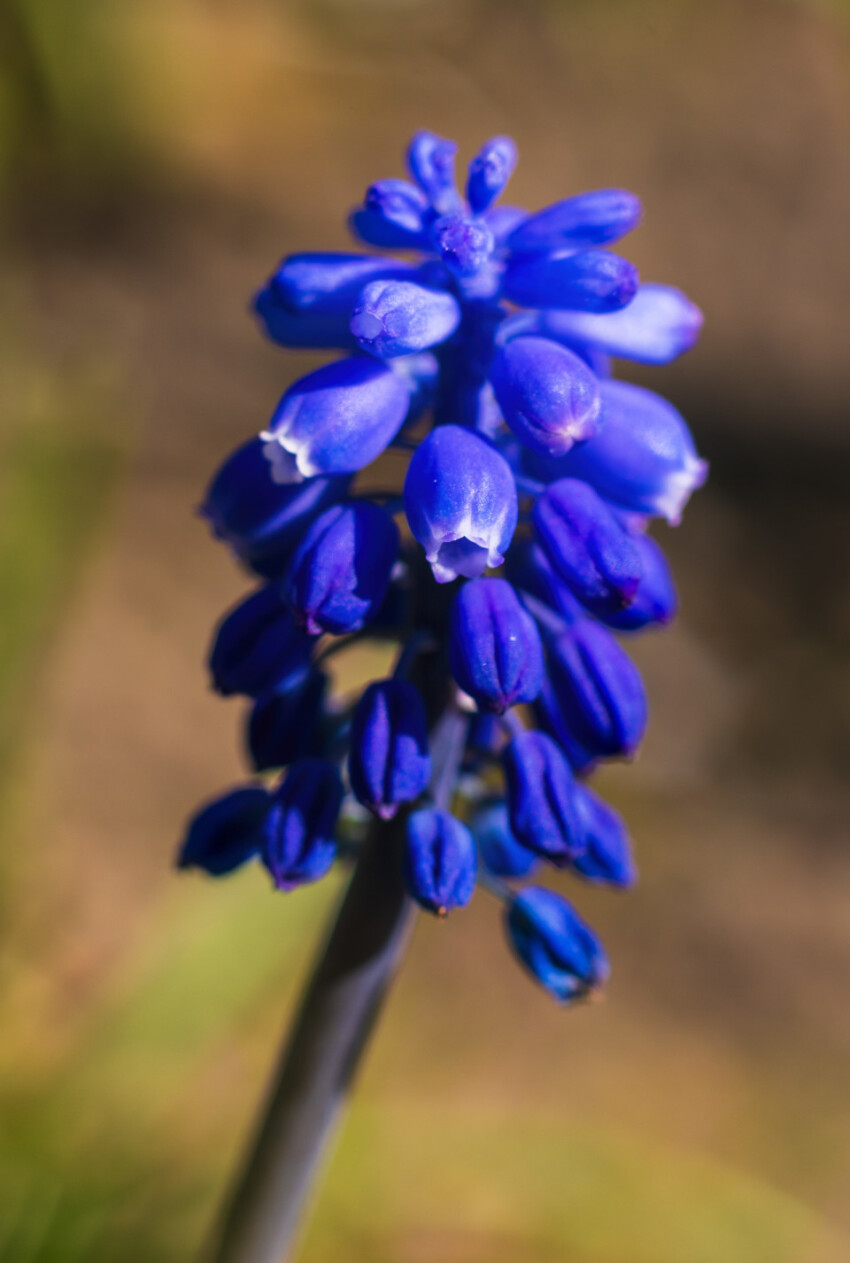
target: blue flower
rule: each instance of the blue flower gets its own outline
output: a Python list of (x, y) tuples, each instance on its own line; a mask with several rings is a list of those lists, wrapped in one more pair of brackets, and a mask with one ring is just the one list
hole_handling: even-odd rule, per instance
[(487, 568), (501, 565), (516, 528), (518, 510), (515, 483), (508, 463), (486, 439), (452, 424), (433, 429), (411, 457), (404, 486), (404, 504), (411, 531), (423, 547), (437, 583), (449, 582), (458, 576), (477, 577)]
[(427, 910), (443, 915), (451, 909), (464, 906), (469, 902), (474, 891), (477, 869), (477, 858), (474, 840), (468, 828), (446, 810), (424, 809), (412, 814), (408, 820), (404, 864), (405, 881), (411, 897)]
[(272, 805), (271, 797), (260, 785), (233, 790), (201, 808), (190, 822), (176, 862), (180, 868), (198, 867), (215, 876), (227, 875), (260, 853), (264, 840), (264, 823)]
[[(577, 776), (589, 777), (599, 760), (633, 754), (647, 725), (647, 702), (639, 672), (615, 637), (668, 623), (677, 610), (676, 588), (661, 546), (644, 532), (653, 516), (675, 523), (707, 468), (679, 411), (652, 391), (613, 378), (612, 361), (665, 364), (695, 343), (702, 315), (679, 289), (640, 280), (633, 263), (609, 248), (640, 223), (641, 202), (628, 190), (602, 189), (567, 198), (534, 213), (499, 201), (518, 161), (511, 138), (494, 136), (473, 157), (458, 187), (455, 143), (423, 129), (407, 150), (408, 177), (373, 182), (348, 222), (366, 251), (293, 254), (283, 259), (252, 300), (261, 327), (279, 346), (339, 351), (338, 357), (289, 385), (265, 430), (236, 450), (213, 476), (201, 512), (239, 560), (270, 582), (229, 611), (216, 630), (209, 663), (215, 689), (254, 698), (247, 725), (247, 757), (255, 770), (290, 769), (273, 796), (256, 786), (235, 791), (202, 809), (191, 825), (178, 862), (224, 873), (259, 852), (281, 890), (321, 877), (333, 862), (344, 765), (353, 796), (382, 821), (414, 810), (401, 823), (381, 825), (379, 852), (423, 907), (440, 912), (471, 900), (480, 852), (483, 882), (506, 902), (510, 940), (527, 969), (559, 1000), (577, 998), (604, 981), (608, 964), (594, 935), (558, 894), (533, 887), (515, 896), (502, 879), (523, 879), (544, 861), (597, 885), (627, 887), (636, 877), (625, 825)], [(322, 666), (340, 637), (396, 642), (401, 650), (391, 678), (367, 682), (359, 697), (340, 693)], [(485, 804), (473, 815), (474, 836), (460, 817), (469, 801)], [(459, 710), (468, 718), (455, 745)], [(505, 564), (506, 579), (484, 574)]]
[(477, 811), (471, 822), (471, 830), (478, 846), (482, 863), (489, 872), (498, 877), (513, 879), (529, 876), (540, 864), (540, 858), (517, 839), (511, 830), (508, 809), (504, 802), (496, 802), (483, 807)]
[(327, 688), (327, 679), (321, 671), (313, 669), (302, 675), (288, 687), (279, 689), (260, 697), (253, 706), (248, 719), (246, 742), (252, 766), (257, 772), (280, 768), (300, 758), (322, 753), (323, 737), (322, 730), (323, 710)]
[(312, 640), (296, 627), (293, 616), (285, 604), (279, 585), (269, 583), (255, 592), (231, 611), (217, 627), (209, 658), (209, 666), (214, 688), (224, 696), (239, 694), (256, 697), (276, 689), (285, 688), (296, 682), (308, 668)]
[(587, 880), (594, 883), (619, 887), (627, 887), (635, 883), (637, 874), (632, 858), (626, 826), (621, 817), (586, 786), (577, 785), (577, 801), (585, 842), (585, 851), (570, 862), (570, 867)]
[(272, 466), (264, 455), (264, 441), (257, 437), (237, 449), (222, 465), (209, 485), (200, 512), (210, 523), (214, 535), (229, 544), (236, 555), (262, 577), (275, 578), (281, 575), (309, 523), (320, 513), (345, 496), (349, 481), (348, 477), (320, 477), (289, 485), (276, 484), (272, 476)]
[(353, 308), (350, 323), (351, 332), (363, 350), (378, 358), (391, 358), (425, 350), (446, 340), (456, 329), (462, 317), (456, 298), (444, 290), (433, 289), (408, 281), (378, 280), (364, 286)]
[(339, 475), (355, 472), (376, 459), (385, 449), (405, 420), (410, 402), (410, 390), (407, 378), (373, 359), (353, 357), (324, 366), (296, 382), (284, 395), (261, 437), (266, 444), (265, 455), (272, 464), (273, 478), (282, 484), (320, 475)]
[(548, 310), (540, 313), (535, 322), (536, 329), (541, 335), (575, 348), (592, 349), (603, 354), (652, 365), (666, 364), (694, 346), (702, 324), (702, 313), (681, 291), (669, 286), (647, 283), (640, 285), (630, 304), (616, 312), (601, 314), (584, 311)]
[(369, 502), (352, 502), (331, 508), (314, 522), (305, 535), (292, 561), (287, 582), (288, 595), (298, 621), (311, 635), (324, 631), (339, 634), (360, 629), (376, 614), (384, 598), (398, 551), (398, 531), (392, 519), (384, 510)]
[(614, 613), (628, 606), (636, 596), (642, 574), (640, 555), (630, 534), (615, 514), (590, 485), (575, 478), (563, 478), (549, 486), (536, 503), (533, 516), (536, 535), (552, 568), (580, 602), (593, 612)]
[(602, 946), (594, 933), (579, 917), (570, 904), (554, 891), (539, 887), (528, 887), (513, 898), (507, 906), (506, 927), (510, 943), (520, 961), (538, 982), (557, 1000), (564, 1003), (582, 998), (606, 981), (609, 973), (608, 962)]
[(562, 722), (583, 749), (598, 757), (627, 757), (634, 753), (643, 735), (647, 720), (646, 696), (639, 672), (609, 631), (588, 619), (582, 619), (549, 643), (548, 650), (549, 676), (552, 694)]
[(500, 136), (487, 141), (470, 163), (466, 191), (467, 199), (473, 214), (479, 215), (488, 209), (494, 200), (500, 196), (509, 181), (517, 162), (517, 149), (511, 138)]
[(406, 680), (390, 679), (371, 684), (365, 691), (355, 709), (350, 740), (349, 775), (353, 792), (359, 801), (382, 819), (391, 819), (400, 804), (414, 800), (427, 786), (431, 772), (424, 705), (416, 688)]
[(540, 691), (543, 680), (543, 653), (539, 633), (533, 619), (522, 607), (510, 583), (501, 579), (476, 579), (464, 585), (455, 597), (450, 618), (450, 658), (452, 673), (458, 685), (484, 709), (502, 713), (514, 704), (534, 701)]
[(502, 759), (508, 795), (511, 829), (518, 841), (530, 850), (551, 860), (560, 862), (580, 854), (585, 846), (576, 803), (576, 786), (569, 763), (555, 741), (543, 733), (526, 730), (512, 739), (503, 752)]
[(578, 442), (591, 438), (596, 432), (601, 403), (600, 386), (595, 376), (578, 356), (553, 341), (537, 337), (518, 337), (508, 342), (495, 356), (491, 370), (491, 379), (496, 399), (506, 422), (517, 436), (532, 449), (553, 456), (563, 456)]
[(576, 252), (571, 250), (517, 256), (509, 260), (502, 289), (509, 300), (521, 306), (578, 310), (595, 313), (615, 312), (626, 306), (634, 297), (638, 288), (638, 272), (627, 260), (606, 251), (588, 249)]
[(638, 198), (625, 190), (611, 189), (577, 195), (557, 203), (543, 211), (524, 219), (512, 232), (509, 241), (512, 250), (518, 254), (607, 244), (618, 239), (634, 229), (641, 220), (641, 206)]
[(287, 891), (323, 877), (333, 864), (336, 852), (334, 832), (343, 796), (343, 788), (339, 772), (332, 763), (321, 759), (305, 758), (293, 765), (275, 794), (273, 804), (265, 820), (262, 859), (277, 889)]

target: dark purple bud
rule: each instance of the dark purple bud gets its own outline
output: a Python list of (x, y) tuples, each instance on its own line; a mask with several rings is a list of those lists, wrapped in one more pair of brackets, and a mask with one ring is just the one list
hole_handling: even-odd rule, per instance
[(578, 248), (594, 245), (602, 245), (618, 239), (635, 228), (641, 218), (641, 206), (638, 197), (623, 190), (609, 189), (581, 194), (557, 203), (526, 219), (514, 230), (509, 239), (510, 248), (515, 252), (537, 251), (549, 251), (561, 248)]
[(577, 796), (580, 817), (585, 835), (586, 851), (571, 863), (570, 867), (590, 882), (624, 888), (633, 885), (638, 876), (632, 859), (628, 834), (624, 821), (612, 808), (585, 786), (577, 785)]
[(575, 311), (547, 311), (539, 314), (539, 333), (569, 346), (591, 348), (605, 355), (629, 359), (641, 363), (658, 365), (668, 363), (693, 346), (698, 336), (703, 320), (700, 310), (679, 290), (665, 285), (647, 283), (640, 286), (632, 302), (619, 311), (603, 314)]
[(610, 632), (589, 619), (583, 619), (549, 645), (549, 677), (552, 691), (564, 724), (582, 747), (600, 757), (624, 757), (633, 754), (643, 735), (647, 719), (646, 695), (638, 670)]
[(615, 612), (624, 608), (635, 598), (642, 573), (641, 558), (630, 535), (615, 514), (588, 484), (574, 479), (562, 479), (550, 486), (539, 498), (532, 512), (536, 534), (547, 558), (556, 573), (586, 607), (594, 612)]
[(308, 530), (294, 557), (287, 580), (287, 596), (295, 612), (296, 622), (311, 634), (326, 632), (337, 634), (358, 630), (373, 618), (383, 601), (398, 551), (398, 530), (389, 514), (370, 501), (356, 501), (336, 506), (321, 516)]
[(632, 538), (641, 559), (642, 575), (635, 598), (628, 607), (620, 611), (600, 616), (606, 625), (620, 631), (637, 631), (653, 625), (665, 625), (672, 621), (677, 612), (678, 601), (673, 579), (663, 551), (654, 539), (647, 535), (635, 534)]
[(689, 429), (680, 414), (666, 399), (644, 388), (626, 382), (606, 381), (600, 386), (602, 403), (599, 432), (569, 454), (560, 467), (563, 476), (578, 478), (591, 484), (601, 497), (629, 511), (665, 517), (672, 524), (677, 524), (690, 494), (704, 483), (708, 470), (707, 463), (698, 456)]
[(540, 887), (528, 887), (517, 894), (506, 910), (506, 929), (510, 943), (520, 961), (534, 978), (559, 1002), (566, 1003), (580, 999), (606, 982), (610, 970), (603, 947), (593, 932), (579, 917), (570, 904), (554, 891)]
[(508, 793), (511, 829), (519, 842), (534, 852), (556, 862), (564, 861), (580, 854), (585, 847), (575, 799), (576, 784), (567, 760), (554, 741), (544, 733), (527, 731), (516, 736), (504, 749), (502, 759)]
[(353, 792), (359, 801), (382, 819), (391, 819), (401, 803), (412, 801), (427, 787), (431, 773), (431, 761), (428, 749), (425, 709), (420, 694), (412, 684), (404, 680), (390, 679), (371, 684), (362, 695), (355, 710), (352, 726), (349, 759), (349, 776)]
[(511, 548), (507, 556), (506, 567), (509, 579), (525, 598), (531, 597), (535, 602), (541, 602), (558, 616), (553, 620), (545, 618), (537, 605), (527, 604), (530, 611), (548, 631), (557, 631), (581, 618), (586, 617), (586, 611), (556, 574), (539, 545), (529, 539)]
[(366, 283), (377, 278), (404, 279), (416, 274), (413, 265), (376, 256), (334, 253), (304, 253), (287, 256), (269, 283), (275, 299), (293, 312), (308, 313), (318, 316), (348, 317), (357, 296)]
[(263, 845), (263, 825), (273, 802), (263, 787), (243, 787), (230, 792), (203, 807), (190, 821), (185, 838), (178, 855), (177, 864), (180, 868), (199, 867), (213, 876), (226, 875), (257, 855)]
[(266, 335), (279, 345), (291, 348), (310, 348), (314, 349), (337, 348), (349, 351), (357, 347), (348, 327), (348, 313), (317, 314), (309, 310), (295, 312), (276, 297), (271, 285), (267, 284), (254, 297), (252, 307)]
[(472, 219), (459, 215), (448, 215), (438, 220), (433, 226), (432, 236), (443, 262), (453, 275), (460, 277), (471, 277), (480, 271), (491, 257), (495, 243), (492, 232), (484, 220)]
[(209, 665), (214, 689), (225, 696), (240, 694), (254, 697), (291, 684), (307, 670), (312, 645), (310, 638), (297, 628), (291, 613), (285, 606), (279, 584), (269, 584), (256, 591), (229, 612), (216, 629), (209, 657)]
[(515, 168), (517, 160), (517, 150), (512, 138), (500, 136), (488, 140), (468, 166), (467, 198), (474, 214), (479, 214), (487, 210), (494, 201), (500, 196), (507, 184)]
[(408, 819), (404, 866), (405, 880), (409, 894), (424, 908), (440, 915), (469, 903), (474, 891), (477, 873), (477, 854), (474, 840), (468, 828), (447, 811), (435, 809), (423, 809), (412, 814)]
[(442, 425), (430, 432), (411, 457), (404, 485), (405, 512), (413, 535), (423, 547), (437, 582), (450, 582), (459, 575), (470, 578), (477, 577), (487, 568), (501, 565), (516, 528), (518, 512), (515, 482), (509, 465), (488, 440), (456, 425)]
[(257, 701), (250, 712), (247, 729), (247, 745), (253, 767), (258, 772), (281, 768), (300, 758), (322, 753), (323, 734), (322, 725), (327, 679), (320, 671), (314, 669), (300, 678), (290, 688), (265, 695)]
[(430, 132), (422, 130), (414, 136), (407, 151), (407, 163), (412, 176), (423, 190), (436, 210), (442, 214), (454, 213), (460, 210), (462, 203), (455, 187), (454, 168), (457, 145)]
[(540, 694), (534, 705), (535, 717), (542, 730), (554, 739), (566, 757), (575, 775), (586, 775), (593, 771), (598, 762), (598, 755), (582, 746), (568, 726), (553, 691), (550, 681), (547, 676)]
[(568, 309), (600, 313), (612, 312), (624, 307), (634, 298), (638, 288), (638, 274), (635, 266), (621, 257), (606, 251), (584, 250), (577, 252), (565, 252), (516, 256), (509, 261), (504, 278), (503, 292), (505, 297), (521, 306)]
[(497, 352), (491, 368), (490, 378), (497, 401), (506, 422), (523, 443), (545, 454), (559, 456), (569, 451), (576, 442), (590, 438), (596, 433), (601, 401), (598, 382), (586, 364), (575, 354), (551, 341), (536, 337), (518, 337), (510, 341)]
[(353, 473), (375, 460), (392, 440), (406, 418), (411, 396), (407, 379), (383, 364), (363, 356), (355, 356), (327, 364), (295, 382), (282, 398), (261, 438), (266, 442), (265, 455), (272, 463), (272, 477), (283, 484), (318, 475)]
[(386, 248), (421, 249), (426, 245), (427, 235), (425, 228), (429, 207), (427, 199), (417, 187), (403, 180), (389, 178), (375, 182), (366, 192), (363, 208), (355, 211), (351, 217), (351, 226), (355, 234), (368, 244)]
[(237, 555), (263, 577), (274, 578), (283, 573), (295, 547), (307, 526), (317, 515), (345, 496), (350, 479), (320, 477), (289, 485), (277, 484), (272, 477), (272, 467), (263, 454), (264, 443), (260, 438), (255, 438), (232, 453), (216, 473), (208, 488), (200, 512), (210, 523), (214, 535), (228, 543)]
[(336, 852), (334, 832), (343, 796), (343, 788), (339, 772), (332, 762), (321, 759), (305, 758), (293, 765), (275, 794), (273, 806), (266, 819), (265, 836), (262, 858), (277, 889), (287, 891), (323, 877), (333, 864)]
[(475, 700), (482, 709), (502, 713), (513, 705), (532, 702), (539, 693), (543, 678), (543, 654), (539, 633), (533, 619), (523, 607), (510, 583), (502, 579), (475, 579), (465, 584), (455, 597), (450, 614), (450, 657), (452, 674), (460, 687)]
[(351, 332), (363, 350), (379, 358), (389, 358), (423, 351), (444, 341), (454, 332), (460, 322), (461, 312), (456, 299), (445, 290), (432, 289), (407, 281), (380, 281), (367, 283), (356, 301), (350, 323)]
[(496, 802), (483, 807), (477, 811), (471, 822), (471, 829), (478, 847), (483, 867), (496, 876), (511, 879), (529, 876), (538, 866), (540, 858), (520, 843), (511, 831), (507, 806), (504, 802)]

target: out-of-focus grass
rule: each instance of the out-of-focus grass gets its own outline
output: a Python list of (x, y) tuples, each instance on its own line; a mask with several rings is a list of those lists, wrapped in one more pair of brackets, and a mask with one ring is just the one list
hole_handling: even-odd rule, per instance
[(110, 413), (115, 389), (112, 372), (93, 364), (65, 370), (49, 366), (11, 334), (7, 324), (1, 364), (0, 413), (3, 419), (0, 435), (0, 637), (0, 814), (4, 811), (9, 784), (27, 735), (37, 724), (39, 670), (66, 603), (88, 559), (129, 439), (129, 431), (116, 425)]
[[(185, 885), (160, 907), (144, 938), (146, 945), (92, 1014), (47, 1091), (37, 1084), (4, 1106), (7, 1120), (0, 1170), (8, 1211), (0, 1241), (2, 1263), (150, 1263), (191, 1257), (212, 1210), (211, 1192), (227, 1177), (245, 1121), (234, 1113), (255, 1090), (233, 1092), (233, 1075), (251, 1082), (268, 1054), (262, 1014), (288, 1008), (311, 950), (313, 936), (338, 888), (310, 888), (285, 902), (270, 898), (259, 873), (245, 873), (225, 885)], [(569, 1258), (577, 1263), (823, 1263), (840, 1257), (815, 1216), (794, 1200), (724, 1168), (671, 1151), (506, 1108), (431, 1111), (417, 1099), (414, 1064), (408, 1092), (385, 1097), (374, 1087), (356, 1104), (304, 1247), (304, 1260), (450, 1261)]]

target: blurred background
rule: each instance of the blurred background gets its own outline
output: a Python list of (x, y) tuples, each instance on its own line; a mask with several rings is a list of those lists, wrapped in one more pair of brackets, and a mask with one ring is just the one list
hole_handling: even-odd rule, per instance
[(664, 530), (684, 605), (677, 627), (636, 647), (653, 704), (650, 732), (637, 764), (604, 772), (601, 787), (631, 820), (643, 882), (627, 897), (578, 890), (575, 900), (608, 942), (615, 970), (606, 1004), (562, 1013), (521, 975), (502, 943), (497, 907), (485, 894), (447, 925), (423, 920), (374, 1046), (304, 1241), (304, 1260), (385, 1263), (835, 1263), (850, 1256), (850, 851), (848, 847), (850, 536), (847, 321), (850, 290), (850, 9), (835, 0), (96, 0), (4, 0), (0, 12), (0, 815), (0, 1258), (5, 1263), (170, 1263), (193, 1258), (236, 1157), (339, 883), (276, 898), (257, 869), (218, 884), (171, 871), (182, 822), (198, 801), (240, 778), (239, 706), (210, 695), (202, 663), (213, 621), (248, 585), (193, 514), (209, 475), (230, 448), (260, 428), (284, 387), (316, 361), (264, 344), (246, 312), (247, 299), (286, 251), (345, 247), (344, 215), (374, 177), (400, 175), (407, 136), (421, 126), (458, 138), (464, 162), (488, 135), (509, 131), (521, 148), (510, 200), (533, 208), (586, 188), (625, 185), (645, 199), (645, 223), (624, 248), (645, 277), (682, 286), (707, 314), (703, 342), (677, 365), (631, 376), (670, 396), (691, 422), (713, 474), (677, 531)]

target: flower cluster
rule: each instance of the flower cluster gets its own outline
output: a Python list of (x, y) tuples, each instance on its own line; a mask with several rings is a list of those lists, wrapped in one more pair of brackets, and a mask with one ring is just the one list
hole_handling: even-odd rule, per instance
[[(559, 892), (522, 882), (546, 862), (591, 882), (627, 887), (636, 877), (624, 823), (584, 782), (599, 760), (633, 756), (644, 733), (648, 708), (640, 676), (618, 638), (671, 620), (677, 599), (665, 557), (646, 529), (656, 516), (676, 524), (688, 497), (707, 475), (684, 420), (672, 405), (649, 390), (611, 378), (611, 358), (662, 365), (692, 346), (701, 314), (678, 289), (639, 281), (635, 267), (608, 247), (638, 224), (641, 204), (627, 191), (603, 190), (571, 197), (535, 214), (497, 203), (516, 163), (515, 145), (505, 136), (488, 141), (469, 165), (464, 197), (454, 183), (455, 144), (420, 131), (406, 154), (412, 181), (385, 178), (372, 185), (350, 223), (364, 244), (393, 253), (311, 253), (288, 256), (255, 298), (254, 309), (268, 337), (284, 347), (336, 349), (343, 355), (290, 385), (261, 433), (234, 452), (213, 477), (202, 510), (214, 532), (262, 582), (217, 627), (208, 662), (216, 691), (252, 698), (245, 739), (256, 773), (285, 771), (280, 782), (239, 787), (203, 808), (190, 824), (179, 862), (221, 875), (258, 856), (278, 889), (287, 890), (325, 875), (366, 811), (394, 825), (409, 894), (438, 914), (468, 903), (479, 881), (504, 900), (508, 939), (522, 964), (559, 1001), (582, 997), (606, 979), (603, 946)], [(372, 682), (352, 705), (333, 695), (324, 666), (329, 654), (364, 634), (398, 642), (401, 648), (392, 677)], [(402, 491), (364, 492), (356, 477), (390, 447), (410, 455)], [(463, 723), (459, 755), (452, 763), (442, 721), (450, 714)]]

